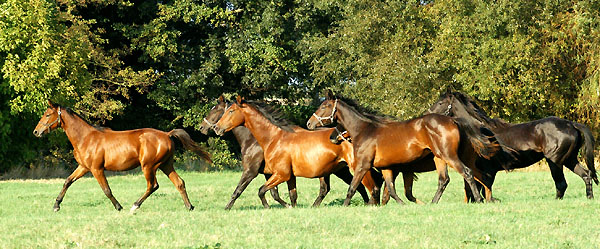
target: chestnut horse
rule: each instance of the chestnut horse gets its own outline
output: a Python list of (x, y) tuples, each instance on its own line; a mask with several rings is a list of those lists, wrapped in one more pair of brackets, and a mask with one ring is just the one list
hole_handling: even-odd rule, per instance
[[(430, 155), (422, 159), (412, 163), (403, 165), (398, 165), (398, 167), (391, 167), (393, 175), (392, 178), (392, 182), (394, 182), (398, 175), (402, 173), (405, 196), (408, 200), (419, 204), (423, 204), (423, 202), (414, 197), (412, 189), (413, 183), (417, 178), (416, 173), (428, 172), (431, 171), (436, 170), (435, 164), (433, 158), (433, 154)], [(330, 136), (330, 141), (335, 144), (338, 144), (344, 141), (352, 142), (352, 139), (343, 126), (338, 123), (335, 127)], [(389, 190), (385, 186), (381, 202), (382, 205), (386, 205), (389, 200)], [(469, 160), (466, 156), (461, 155), (461, 161)]]
[[(264, 157), (263, 150), (247, 128), (243, 126), (238, 126), (231, 131), (233, 133), (241, 148), (242, 162), (243, 170), (242, 175), (238, 184), (225, 208), (227, 210), (231, 209), (237, 199), (242, 193), (253, 179), (260, 173), (264, 175), (267, 181), (271, 174), (264, 174)], [(200, 130), (203, 134), (208, 135), (209, 129), (215, 129), (215, 124), (221, 117), (230, 104), (221, 96), (217, 99), (217, 105), (212, 108), (204, 119), (200, 126)], [(272, 197), (286, 208), (290, 205), (280, 198), (277, 187), (270, 190)]]
[(343, 205), (348, 205), (356, 190), (356, 187), (368, 170), (372, 167), (381, 168), (387, 188), (394, 199), (399, 203), (403, 203), (396, 193), (392, 182), (393, 174), (391, 169), (401, 165), (415, 162), (424, 158), (432, 153), (439, 177), (438, 188), (432, 202), (438, 202), (448, 182), (446, 163), (458, 171), (466, 181), (474, 194), (475, 200), (481, 203), (482, 199), (473, 177), (474, 164), (467, 166), (458, 157), (461, 140), (468, 139), (479, 156), (491, 157), (500, 145), (491, 143), (488, 137), (476, 132), (472, 127), (465, 127), (460, 123), (449, 117), (437, 114), (430, 114), (407, 121), (394, 121), (379, 119), (373, 119), (371, 115), (367, 116), (333, 95), (329, 89), (324, 102), (307, 122), (307, 127), (311, 129), (332, 123), (336, 120), (347, 130), (353, 142), (355, 159), (355, 173)]
[(141, 166), (143, 172), (147, 182), (147, 190), (133, 205), (130, 211), (133, 212), (138, 209), (145, 199), (159, 188), (156, 177), (156, 171), (159, 167), (169, 178), (179, 191), (187, 209), (193, 210), (186, 191), (184, 182), (174, 170), (173, 165), (174, 142), (170, 139), (174, 137), (179, 139), (185, 148), (196, 153), (211, 163), (210, 155), (194, 142), (184, 130), (176, 129), (169, 132), (165, 132), (149, 128), (124, 131), (113, 131), (107, 128), (96, 127), (89, 124), (78, 115), (70, 110), (48, 101), (49, 107), (44, 113), (33, 132), (35, 136), (39, 137), (59, 127), (64, 130), (74, 149), (73, 154), (79, 165), (75, 170), (66, 180), (60, 193), (56, 199), (54, 206), (54, 211), (60, 211), (60, 205), (67, 190), (71, 184), (89, 172), (93, 174), (105, 194), (111, 201), (115, 209), (120, 211), (122, 207), (112, 194), (103, 170), (116, 171), (125, 171)]
[[(266, 192), (283, 182), (294, 182), (295, 188), (295, 176), (310, 178), (322, 178), (319, 195), (313, 206), (318, 206), (329, 190), (329, 175), (334, 174), (340, 176), (339, 172), (344, 172), (345, 177), (340, 177), (349, 183), (352, 177), (348, 169), (343, 162), (353, 167), (352, 146), (348, 143), (336, 145), (329, 142), (330, 129), (324, 129), (316, 131), (308, 131), (298, 127), (292, 129), (276, 120), (259, 106), (254, 103), (247, 102), (238, 95), (236, 103), (232, 104), (217, 123), (215, 131), (218, 135), (242, 125), (248, 128), (263, 150), (265, 162), (264, 172), (272, 175), (259, 190), (258, 195), (264, 207), (270, 208), (264, 197)], [(369, 176), (364, 183), (372, 193), (377, 191), (378, 187)], [(366, 192), (361, 186), (363, 199), (365, 202), (370, 201)], [(290, 191), (290, 199), (296, 199), (295, 189)]]
[[(594, 139), (592, 133), (585, 125), (556, 117), (550, 117), (519, 124), (511, 124), (498, 119), (493, 119), (487, 116), (486, 112), (482, 109), (469, 97), (459, 92), (445, 92), (439, 99), (428, 111), (463, 119), (475, 125), (481, 125), (493, 131), (497, 139), (507, 146), (519, 153), (505, 163), (506, 165), (501, 167), (494, 163), (484, 162), (478, 162), (477, 167), (482, 171), (486, 185), (491, 187), (498, 171), (527, 167), (545, 158), (551, 171), (555, 183), (557, 200), (563, 198), (567, 185), (563, 171), (563, 165), (581, 177), (585, 183), (587, 198), (593, 199), (592, 179), (598, 185), (598, 180), (593, 158)], [(582, 166), (577, 157), (580, 150), (587, 164), (587, 169)]]

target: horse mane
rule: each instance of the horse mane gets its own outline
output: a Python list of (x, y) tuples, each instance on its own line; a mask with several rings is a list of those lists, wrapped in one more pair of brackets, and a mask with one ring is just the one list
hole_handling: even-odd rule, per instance
[(395, 117), (391, 116), (382, 114), (378, 111), (358, 104), (356, 100), (340, 95), (336, 95), (335, 98), (340, 100), (347, 104), (351, 108), (358, 113), (365, 117), (365, 118), (377, 123), (385, 123), (397, 121), (399, 120)]
[(71, 115), (72, 115), (76, 116), (82, 120), (87, 124), (91, 126), (97, 130), (103, 132), (109, 130), (113, 130), (109, 128), (93, 124), (90, 124), (90, 122), (69, 107), (67, 107), (65, 108), (57, 104), (57, 107), (59, 107)]
[(495, 128), (503, 128), (511, 125), (509, 123), (501, 119), (497, 119), (491, 118), (488, 115), (476, 102), (466, 95), (460, 92), (454, 92), (450, 94), (452, 94), (458, 101), (462, 103), (466, 110), (471, 116), (484, 123)]
[(282, 129), (289, 132), (295, 132), (292, 128), (298, 126), (292, 123), (284, 117), (284, 115), (279, 108), (273, 106), (262, 101), (250, 100), (252, 101), (245, 101), (245, 103), (256, 110), (268, 120), (273, 124)]

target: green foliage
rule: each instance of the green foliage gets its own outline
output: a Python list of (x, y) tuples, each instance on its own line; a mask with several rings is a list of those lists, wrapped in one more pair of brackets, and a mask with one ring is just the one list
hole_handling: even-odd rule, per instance
[(236, 157), (234, 153), (231, 152), (230, 147), (225, 140), (217, 137), (210, 137), (207, 142), (208, 150), (211, 154), (213, 162), (211, 166), (211, 170), (222, 170), (241, 169), (241, 161)]
[[(518, 122), (554, 115), (585, 123), (598, 135), (600, 125), (600, 2), (593, 0), (570, 1), (524, 0), (482, 1), (478, 0), (402, 1), (349, 0), (345, 1), (306, 0), (260, 1), (185, 0), (156, 1), (0, 0), (0, 160), (0, 173), (12, 166), (28, 165), (51, 154), (54, 149), (71, 150), (63, 134), (60, 140), (34, 139), (29, 133), (49, 99), (74, 109), (91, 122), (119, 129), (150, 127), (165, 130), (184, 127), (197, 129), (219, 95), (241, 95), (249, 99), (280, 100), (285, 113), (293, 122), (302, 125), (314, 110), (306, 104), (317, 104), (323, 89), (328, 88), (357, 99), (361, 104), (404, 119), (422, 114), (442, 91), (450, 87), (475, 97), (490, 115)], [(224, 159), (217, 168), (231, 166), (234, 156), (217, 145)]]

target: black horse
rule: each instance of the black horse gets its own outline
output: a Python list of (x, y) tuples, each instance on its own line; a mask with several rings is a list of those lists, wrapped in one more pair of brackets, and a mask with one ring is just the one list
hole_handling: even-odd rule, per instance
[[(594, 139), (592, 133), (585, 125), (556, 117), (549, 117), (529, 122), (517, 124), (511, 124), (499, 119), (491, 119), (470, 97), (458, 92), (445, 92), (440, 98), (428, 111), (431, 112), (461, 118), (475, 126), (482, 126), (494, 132), (497, 139), (515, 151), (511, 160), (502, 167), (495, 163), (478, 161), (477, 166), (483, 173), (487, 186), (492, 186), (497, 172), (501, 170), (523, 168), (531, 165), (545, 158), (548, 163), (557, 190), (556, 198), (562, 199), (564, 195), (567, 185), (562, 169), (563, 165), (581, 177), (585, 183), (587, 198), (593, 199), (592, 179), (597, 185), (598, 183), (593, 157)], [(580, 149), (587, 165), (587, 170), (578, 162), (578, 153)]]

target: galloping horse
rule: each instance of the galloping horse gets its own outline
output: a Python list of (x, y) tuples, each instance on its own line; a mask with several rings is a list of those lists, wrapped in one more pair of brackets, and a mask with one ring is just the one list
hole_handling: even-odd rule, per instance
[[(265, 164), (263, 172), (273, 174), (259, 190), (258, 194), (265, 208), (269, 207), (264, 196), (267, 191), (285, 181), (293, 183), (293, 190), (290, 188), (290, 199), (295, 200), (297, 197), (295, 189), (295, 177), (316, 178), (322, 178), (319, 195), (313, 206), (318, 206), (329, 190), (329, 176), (333, 173), (348, 183), (353, 179), (350, 172), (343, 162), (347, 163), (351, 168), (353, 164), (352, 147), (348, 142), (336, 145), (329, 142), (330, 129), (324, 129), (316, 131), (308, 131), (298, 127), (293, 129), (277, 120), (256, 104), (247, 102), (238, 95), (236, 103), (232, 104), (216, 124), (215, 132), (220, 135), (239, 126), (243, 125), (248, 128), (264, 151)], [(372, 192), (376, 192), (377, 186), (369, 176), (364, 178), (371, 183), (364, 183)], [(363, 185), (360, 191), (365, 202), (370, 201)]]
[[(403, 165), (398, 165), (398, 167), (391, 167), (393, 175), (392, 178), (392, 182), (395, 182), (397, 175), (402, 173), (403, 178), (404, 192), (407, 199), (412, 202), (422, 204), (423, 202), (414, 197), (412, 189), (413, 183), (417, 178), (416, 173), (421, 173), (436, 170), (436, 167), (433, 158), (433, 153), (428, 156), (415, 162)], [(338, 123), (330, 136), (330, 141), (335, 144), (339, 144), (343, 141), (347, 141), (351, 143), (352, 138), (349, 135), (343, 126)], [(384, 188), (381, 204), (386, 205), (390, 197), (388, 187)], [(462, 153), (459, 156), (462, 161), (468, 162), (468, 160), (472, 160), (471, 154)], [(463, 149), (459, 151), (469, 151)]]
[(179, 139), (185, 148), (196, 153), (211, 163), (210, 155), (192, 140), (186, 131), (180, 129), (176, 129), (169, 132), (165, 132), (148, 128), (124, 131), (113, 131), (107, 128), (96, 127), (92, 126), (71, 110), (48, 101), (49, 107), (44, 113), (33, 132), (35, 136), (39, 137), (59, 127), (64, 130), (74, 149), (73, 154), (79, 165), (75, 170), (66, 180), (60, 193), (56, 199), (54, 206), (54, 211), (60, 211), (60, 205), (67, 190), (71, 184), (89, 172), (95, 177), (106, 196), (110, 199), (116, 210), (120, 211), (122, 207), (112, 194), (103, 170), (116, 171), (125, 171), (141, 166), (143, 172), (147, 182), (147, 190), (133, 205), (130, 211), (133, 212), (138, 209), (147, 197), (159, 188), (156, 177), (156, 171), (159, 167), (169, 178), (179, 191), (187, 209), (193, 210), (186, 191), (184, 182), (174, 170), (173, 165), (174, 142), (170, 139), (174, 137)]
[[(272, 175), (264, 173), (264, 157), (263, 150), (247, 128), (243, 126), (238, 126), (232, 130), (233, 133), (241, 148), (243, 172), (239, 182), (225, 209), (229, 210), (248, 185), (259, 173), (263, 174), (267, 180)], [(221, 117), (230, 104), (226, 101), (222, 95), (217, 100), (217, 105), (212, 108), (201, 124), (200, 131), (207, 136), (209, 129), (215, 129), (215, 124)], [(270, 191), (273, 198), (286, 208), (290, 205), (280, 198), (277, 188), (277, 186)]]
[(433, 153), (436, 167), (439, 177), (438, 188), (432, 202), (438, 202), (449, 180), (447, 173), (446, 163), (457, 170), (464, 178), (474, 194), (476, 202), (482, 201), (472, 174), (473, 164), (468, 167), (458, 158), (460, 141), (467, 138), (479, 156), (491, 157), (500, 145), (489, 143), (488, 137), (478, 133), (473, 129), (465, 126), (451, 118), (442, 115), (432, 114), (427, 115), (407, 121), (401, 122), (379, 119), (366, 116), (335, 96), (329, 90), (324, 101), (313, 115), (307, 122), (307, 127), (311, 129), (332, 123), (336, 120), (347, 129), (353, 141), (356, 166), (353, 179), (348, 191), (344, 205), (348, 205), (355, 192), (356, 187), (366, 172), (372, 167), (381, 168), (386, 184), (391, 196), (399, 203), (403, 203), (396, 193), (393, 184), (391, 167), (415, 162), (424, 158)]
[[(585, 125), (556, 117), (549, 117), (529, 122), (517, 124), (511, 124), (498, 119), (492, 119), (472, 100), (467, 96), (458, 92), (448, 92), (443, 94), (437, 102), (428, 110), (433, 113), (438, 113), (461, 118), (475, 125), (483, 125), (495, 133), (497, 139), (501, 141), (507, 146), (518, 152), (513, 159), (507, 162), (505, 167), (501, 167), (493, 163), (482, 163), (477, 165), (482, 171), (485, 184), (491, 187), (498, 171), (506, 169), (513, 169), (526, 167), (545, 158), (550, 168), (555, 183), (557, 200), (563, 198), (567, 185), (563, 172), (563, 165), (581, 177), (585, 183), (587, 198), (593, 199), (592, 179), (597, 185), (598, 183), (593, 157), (594, 139), (592, 133)], [(580, 148), (587, 164), (587, 170), (580, 164), (577, 157)]]

